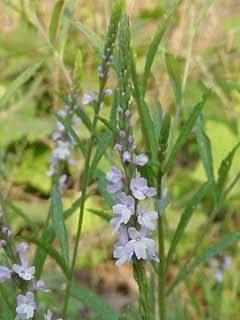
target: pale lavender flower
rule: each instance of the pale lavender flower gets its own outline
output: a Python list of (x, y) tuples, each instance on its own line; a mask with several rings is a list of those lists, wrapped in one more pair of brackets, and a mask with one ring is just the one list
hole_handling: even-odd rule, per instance
[(158, 218), (158, 215), (156, 211), (149, 211), (148, 209), (139, 206), (137, 210), (138, 218), (138, 223), (144, 228), (148, 229), (152, 231), (156, 229), (156, 222)]
[(149, 159), (147, 155), (143, 154), (140, 154), (136, 156), (134, 160), (134, 163), (139, 166), (144, 166), (148, 163)]
[(66, 185), (67, 180), (67, 176), (68, 175), (64, 174), (60, 176), (59, 181), (59, 185), (60, 189), (63, 189)]
[(121, 144), (117, 143), (114, 145), (114, 151), (121, 152), (123, 150), (123, 146)]
[(8, 268), (4, 266), (0, 266), (0, 283), (1, 283), (7, 280), (11, 279), (11, 277), (12, 271)]
[(134, 197), (139, 200), (142, 200), (148, 197), (148, 198), (152, 197), (156, 195), (156, 189), (152, 187), (148, 187), (146, 178), (140, 177), (136, 177), (131, 179), (130, 186), (131, 191)]
[(116, 167), (112, 167), (112, 168), (108, 173), (107, 171), (106, 178), (108, 183), (107, 190), (110, 193), (115, 193), (119, 191), (123, 188), (123, 175), (121, 171), (117, 168)]
[(16, 320), (23, 320), (32, 319), (34, 316), (34, 314), (37, 309), (37, 305), (34, 299), (34, 296), (32, 292), (27, 292), (26, 295), (18, 295), (17, 298), (17, 304), (16, 311), (17, 315)]
[(18, 254), (22, 265), (28, 266), (28, 260), (27, 253), (29, 249), (29, 245), (25, 242), (22, 242), (16, 246), (16, 251)]
[(120, 228), (121, 224), (127, 224), (134, 213), (134, 211), (133, 211), (125, 205), (121, 204), (117, 204), (113, 206), (113, 211), (114, 217), (111, 221), (111, 222), (113, 226), (113, 230), (116, 231)]
[(4, 247), (7, 243), (6, 240), (1, 239), (0, 242), (0, 249)]
[(14, 264), (12, 268), (15, 273), (22, 279), (26, 281), (29, 281), (33, 279), (34, 277), (35, 271), (35, 267), (29, 267), (29, 266), (24, 264), (22, 265)]
[(50, 291), (46, 286), (45, 282), (42, 280), (37, 280), (39, 281), (34, 281), (33, 284), (33, 290), (36, 291), (48, 292)]
[(224, 257), (223, 266), (224, 271), (225, 270), (230, 268), (232, 264), (232, 258), (228, 256), (226, 256)]
[(96, 99), (96, 93), (94, 92), (88, 92), (90, 93), (85, 93), (82, 98), (82, 103), (83, 105), (87, 105), (93, 103)]
[(138, 260), (142, 259), (146, 260), (150, 260), (159, 261), (156, 251), (156, 245), (154, 240), (147, 237), (146, 235), (146, 231), (143, 229), (139, 231), (138, 231), (134, 228), (132, 227), (128, 229), (128, 232), (130, 239), (126, 246), (126, 250), (132, 257), (134, 253)]
[(222, 270), (217, 270), (215, 273), (215, 278), (218, 283), (222, 283), (223, 279), (223, 276), (224, 274)]
[(8, 239), (11, 237), (12, 233), (12, 232), (9, 227), (5, 226), (3, 226), (1, 232), (2, 230), (2, 234)]
[(128, 163), (132, 162), (131, 161), (131, 156), (130, 152), (126, 151), (125, 151), (122, 156), (123, 162)]
[(125, 205), (133, 211), (134, 210), (135, 202), (134, 198), (132, 196), (128, 195), (124, 192), (121, 192), (117, 194), (116, 198), (116, 202)]
[(56, 128), (57, 126), (57, 131), (62, 132), (66, 131), (65, 130), (65, 128), (63, 124), (59, 121), (57, 121)]
[(71, 153), (70, 148), (71, 150), (71, 146), (69, 142), (67, 140), (66, 142), (62, 141), (58, 141), (57, 143), (57, 147), (54, 149), (53, 154), (53, 159), (60, 160), (65, 160), (69, 157)]

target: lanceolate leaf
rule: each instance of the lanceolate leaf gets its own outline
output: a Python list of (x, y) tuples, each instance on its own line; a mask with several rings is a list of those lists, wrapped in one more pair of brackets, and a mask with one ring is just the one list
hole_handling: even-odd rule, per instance
[(218, 178), (217, 183), (218, 191), (221, 193), (223, 190), (226, 184), (228, 177), (233, 161), (236, 152), (240, 146), (240, 143), (238, 143), (229, 153), (226, 158), (222, 161), (220, 167), (218, 171)]
[(176, 161), (176, 156), (178, 152), (183, 146), (186, 142), (202, 110), (205, 104), (206, 98), (207, 100), (207, 94), (200, 103), (195, 106), (185, 125), (181, 130), (176, 142), (170, 151), (170, 153), (166, 160), (163, 169), (163, 173), (167, 174), (173, 166), (175, 161)]
[(52, 16), (51, 15), (51, 20), (49, 28), (49, 38), (52, 43), (54, 43), (56, 39), (59, 25), (62, 9), (64, 4), (64, 0), (57, 0), (53, 9)]
[(62, 56), (63, 54), (67, 40), (69, 35), (69, 31), (71, 26), (71, 24), (74, 14), (77, 1), (75, 0), (66, 0), (65, 3), (61, 17), (60, 22), (60, 29), (59, 33), (60, 45), (60, 52)]
[(170, 294), (173, 289), (182, 281), (186, 279), (190, 274), (194, 272), (196, 268), (203, 264), (207, 262), (213, 257), (221, 253), (236, 242), (240, 241), (240, 232), (236, 232), (226, 236), (215, 244), (211, 246), (204, 250), (202, 254), (196, 257), (195, 257), (193, 261), (187, 265), (186, 265), (181, 269), (174, 282), (171, 286), (167, 293), (168, 294)]
[(40, 67), (41, 66), (43, 62), (39, 62), (30, 67), (20, 75), (9, 85), (7, 90), (4, 95), (0, 98), (0, 110), (9, 102), (16, 93), (17, 90), (33, 76)]
[(53, 229), (60, 244), (62, 254), (67, 264), (68, 262), (69, 257), (68, 246), (68, 237), (64, 219), (63, 208), (61, 197), (58, 186), (55, 184), (53, 188), (51, 199), (51, 206), (50, 211), (52, 222)]
[(88, 307), (91, 311), (92, 310), (99, 320), (118, 320), (118, 314), (113, 310), (111, 306), (106, 304), (99, 296), (89, 290), (89, 289), (81, 287), (73, 283), (71, 287), (71, 296), (82, 302), (84, 306)]
[[(36, 268), (36, 277), (39, 279), (43, 270), (43, 267), (47, 257), (47, 251), (42, 249), (41, 247), (38, 247), (35, 254), (34, 259), (34, 263), (33, 263)], [(45, 243), (51, 246), (55, 238), (55, 233), (52, 226), (50, 225), (45, 227), (42, 233), (42, 235), (39, 241), (42, 243)], [(74, 202), (70, 208), (65, 210), (64, 213), (64, 218), (65, 220), (69, 218), (77, 209), (79, 209), (81, 202), (81, 197)]]
[(165, 56), (168, 73), (173, 89), (177, 106), (180, 107), (181, 107), (182, 94), (181, 90), (182, 84), (182, 80), (181, 76), (183, 72), (182, 73), (181, 67), (181, 63), (178, 58), (174, 56), (171, 54), (167, 53)]
[(203, 128), (203, 121), (199, 119), (199, 121), (197, 121), (196, 128), (196, 133), (199, 150), (200, 155), (208, 180), (211, 185), (215, 203), (217, 203), (218, 199), (217, 187), (216, 185), (214, 173), (213, 162), (212, 152), (211, 143)]
[(153, 161), (157, 161), (157, 139), (155, 135), (155, 132), (153, 122), (147, 105), (142, 94), (140, 84), (137, 76), (135, 63), (134, 58), (132, 53), (131, 58), (131, 70), (134, 89), (133, 91), (134, 97), (137, 103), (141, 124), (142, 130), (142, 134), (145, 140), (146, 144), (148, 150), (151, 155), (151, 160)]
[(151, 72), (151, 69), (158, 50), (160, 44), (163, 36), (171, 21), (171, 19), (175, 14), (178, 7), (182, 1), (183, 0), (178, 0), (174, 5), (170, 11), (166, 16), (157, 29), (152, 41), (150, 45), (147, 53), (144, 71), (143, 83), (143, 87), (144, 95), (146, 90), (147, 84), (148, 79)]
[(194, 194), (194, 195), (187, 205), (181, 217), (174, 235), (173, 239), (172, 239), (170, 247), (167, 258), (167, 267), (168, 267), (177, 248), (178, 244), (179, 244), (188, 224), (190, 221), (197, 207), (209, 190), (210, 189), (210, 185), (208, 183), (204, 183), (200, 188), (197, 193)]

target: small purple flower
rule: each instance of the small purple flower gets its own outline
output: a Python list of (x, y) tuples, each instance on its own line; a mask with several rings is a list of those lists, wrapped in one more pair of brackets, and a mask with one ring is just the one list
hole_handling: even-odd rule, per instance
[(148, 187), (146, 178), (141, 177), (136, 177), (131, 179), (130, 186), (131, 191), (134, 197), (139, 200), (143, 200), (143, 199), (152, 197), (156, 195), (156, 189), (151, 187)]
[(18, 295), (17, 298), (17, 304), (16, 311), (17, 315), (16, 320), (23, 320), (32, 319), (37, 308), (37, 305), (34, 299), (34, 296), (32, 292), (27, 292), (26, 295)]
[(114, 151), (121, 152), (123, 150), (123, 146), (120, 144), (118, 143), (114, 145)]
[(120, 228), (121, 224), (127, 224), (134, 213), (134, 211), (133, 211), (125, 205), (121, 204), (117, 204), (113, 206), (113, 211), (114, 217), (111, 221), (111, 222), (113, 226), (113, 230), (116, 231)]
[(11, 279), (11, 277), (12, 271), (8, 268), (4, 266), (0, 266), (0, 283), (1, 283), (7, 280)]
[(131, 156), (130, 152), (126, 151), (125, 151), (122, 156), (122, 159), (124, 163), (130, 163), (131, 161)]
[(127, 243), (126, 247), (127, 253), (131, 252), (131, 255), (135, 254), (138, 260), (142, 259), (146, 260), (150, 260), (159, 261), (156, 251), (156, 246), (155, 241), (147, 237), (146, 234), (145, 230), (141, 229), (143, 230), (137, 231), (134, 227), (133, 229), (132, 227), (128, 229), (128, 233), (129, 235), (131, 240)]
[(49, 309), (45, 315), (44, 313), (44, 320), (52, 320), (53, 318), (53, 314)]
[(119, 191), (123, 188), (123, 175), (121, 171), (117, 168), (116, 167), (112, 167), (112, 168), (108, 173), (107, 171), (106, 178), (108, 183), (107, 190), (110, 193), (115, 193)]
[(33, 284), (33, 290), (36, 291), (48, 292), (50, 291), (46, 286), (44, 281), (42, 280), (37, 280), (39, 281), (34, 281)]
[(138, 222), (142, 227), (152, 231), (156, 229), (156, 222), (158, 218), (158, 215), (156, 211), (148, 211), (148, 209), (139, 206), (137, 211), (138, 215)]
[(29, 281), (33, 279), (34, 277), (35, 271), (35, 267), (29, 267), (26, 265), (22, 265), (14, 264), (12, 268), (15, 273), (22, 279), (26, 281)]
[(224, 274), (222, 270), (217, 270), (215, 273), (215, 278), (218, 283), (222, 283)]
[(88, 92), (90, 93), (85, 93), (82, 98), (82, 103), (83, 105), (87, 105), (92, 103), (96, 100), (97, 96), (96, 98), (96, 93), (94, 92)]
[(148, 163), (149, 159), (147, 155), (143, 154), (140, 154), (136, 156), (134, 160), (134, 163), (139, 166), (144, 166)]

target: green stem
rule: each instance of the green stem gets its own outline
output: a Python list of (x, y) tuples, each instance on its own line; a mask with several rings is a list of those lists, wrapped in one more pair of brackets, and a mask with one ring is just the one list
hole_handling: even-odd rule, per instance
[[(160, 318), (161, 320), (165, 320), (166, 318), (165, 297), (165, 250), (164, 235), (164, 231), (163, 218), (161, 217), (161, 213), (158, 207), (158, 246), (160, 262), (159, 265), (158, 286), (158, 292), (159, 306)], [(159, 200), (161, 198), (162, 190), (162, 173), (160, 169), (158, 173), (157, 190), (157, 196)]]
[(151, 312), (149, 300), (148, 289), (148, 283), (146, 277), (144, 266), (144, 262), (142, 261), (135, 260), (133, 263), (133, 267), (134, 277), (138, 285), (139, 289), (139, 300), (140, 310), (141, 316), (143, 320), (150, 320), (151, 318)]
[(65, 298), (63, 312), (63, 318), (66, 318), (67, 312), (68, 307), (69, 303), (71, 287), (77, 256), (79, 245), (81, 234), (83, 221), (83, 217), (85, 208), (85, 204), (87, 196), (87, 190), (90, 178), (90, 163), (92, 155), (96, 133), (97, 124), (99, 116), (100, 108), (103, 98), (104, 94), (103, 94), (106, 81), (106, 77), (101, 81), (98, 99), (95, 110), (95, 113), (93, 123), (91, 136), (85, 161), (84, 173), (85, 172), (82, 191), (81, 201), (77, 232), (75, 245), (74, 248), (72, 261), (70, 269), (70, 273), (65, 294)]

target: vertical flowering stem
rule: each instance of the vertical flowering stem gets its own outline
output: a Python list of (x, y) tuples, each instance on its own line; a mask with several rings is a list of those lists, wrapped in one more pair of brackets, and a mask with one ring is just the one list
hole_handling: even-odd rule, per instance
[[(160, 316), (161, 320), (165, 320), (166, 318), (165, 297), (165, 250), (164, 237), (164, 233), (163, 218), (161, 217), (161, 213), (158, 206), (157, 211), (158, 209), (158, 246), (160, 261), (159, 266), (158, 285), (159, 307)], [(158, 173), (157, 190), (157, 195), (158, 199), (160, 199), (162, 194), (162, 173), (160, 168)]]
[(118, 26), (121, 16), (122, 12), (122, 8), (121, 1), (119, 1), (114, 6), (112, 15), (108, 30), (103, 56), (103, 60), (99, 70), (99, 81), (100, 81), (98, 97), (95, 107), (94, 120), (93, 118), (92, 130), (85, 161), (84, 172), (84, 178), (81, 199), (80, 211), (79, 216), (76, 240), (74, 248), (72, 262), (70, 268), (70, 274), (66, 288), (65, 299), (63, 310), (63, 318), (66, 318), (69, 302), (72, 282), (77, 256), (81, 233), (82, 230), (83, 218), (85, 208), (85, 204), (87, 196), (87, 189), (89, 184), (90, 178), (91, 165), (90, 164), (94, 147), (95, 142), (97, 125), (100, 112), (104, 97), (104, 91), (108, 76), (109, 68), (112, 58), (115, 40), (117, 35)]

